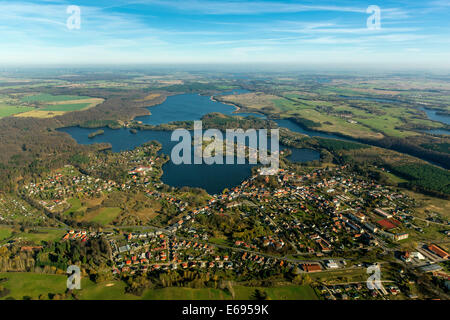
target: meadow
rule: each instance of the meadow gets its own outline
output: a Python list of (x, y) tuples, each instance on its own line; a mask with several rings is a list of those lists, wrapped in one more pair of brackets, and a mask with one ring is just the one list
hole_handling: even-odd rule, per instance
[[(82, 278), (81, 285), (81, 290), (75, 290), (77, 297), (82, 300), (198, 300), (232, 300), (231, 294), (227, 291), (211, 288), (206, 288), (198, 289), (179, 287), (173, 287), (158, 289), (146, 289), (141, 296), (136, 296), (125, 292), (125, 283), (118, 280), (108, 281), (97, 284), (86, 278)], [(11, 291), (9, 294), (1, 299), (13, 298), (16, 299), (24, 299), (24, 297), (29, 297), (33, 299), (46, 299), (55, 294), (63, 294), (66, 290), (67, 275), (10, 272), (9, 273), (0, 273), (0, 279), (8, 279), (0, 284)], [(318, 296), (313, 288), (309, 286), (295, 286), (291, 285), (276, 287), (250, 287), (239, 285), (233, 286), (236, 300), (253, 300), (256, 288), (266, 293), (269, 299), (274, 300), (317, 300)]]
[(30, 111), (34, 109), (33, 107), (17, 106), (15, 106), (0, 104), (0, 118), (2, 118)]

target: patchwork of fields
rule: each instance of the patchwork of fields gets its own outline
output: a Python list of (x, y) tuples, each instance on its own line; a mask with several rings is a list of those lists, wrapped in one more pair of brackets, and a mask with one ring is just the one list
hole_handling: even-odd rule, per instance
[(54, 95), (43, 93), (38, 94), (27, 95), (20, 98), (16, 95), (11, 97), (4, 95), (0, 95), (0, 118), (11, 116), (25, 117), (46, 118), (57, 116), (69, 112), (83, 110), (93, 107), (103, 102), (105, 99), (97, 98), (93, 98), (85, 96), (65, 95)]

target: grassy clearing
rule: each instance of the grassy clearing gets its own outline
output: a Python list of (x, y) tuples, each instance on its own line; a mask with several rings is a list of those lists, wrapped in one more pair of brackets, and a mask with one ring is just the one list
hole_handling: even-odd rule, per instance
[(54, 229), (44, 230), (43, 231), (42, 229), (37, 232), (21, 232), (14, 236), (14, 238), (19, 238), (21, 239), (30, 241), (36, 244), (40, 244), (43, 241), (55, 241), (59, 240), (63, 237), (66, 232), (65, 230)]
[(0, 241), (4, 240), (10, 237), (12, 233), (12, 232), (11, 228), (5, 227), (0, 227)]
[[(86, 278), (82, 278), (81, 283), (81, 290), (76, 290), (77, 297), (82, 300), (134, 300), (138, 299), (151, 300), (231, 300), (232, 296), (229, 292), (218, 289), (208, 288), (197, 289), (173, 287), (160, 289), (147, 289), (140, 297), (125, 293), (125, 283), (120, 281), (109, 281), (97, 284)], [(9, 279), (1, 284), (1, 285), (11, 291), (4, 299), (11, 297), (15, 299), (22, 299), (27, 296), (37, 300), (40, 296), (47, 300), (50, 294), (63, 294), (66, 290), (67, 275), (57, 275), (30, 273), (0, 273), (0, 278)], [(295, 286), (273, 287), (266, 288), (258, 287), (234, 286), (235, 295), (235, 299), (244, 300), (252, 300), (255, 290), (258, 289), (267, 293), (268, 297), (273, 300), (316, 300), (318, 298), (313, 288), (309, 286)]]
[(447, 218), (450, 218), (450, 201), (443, 199), (426, 195), (416, 192), (404, 189), (401, 191), (405, 193), (410, 197), (416, 199), (418, 207), (414, 209), (417, 216), (422, 218), (426, 218), (428, 213), (437, 213)]
[(0, 284), (11, 291), (9, 294), (1, 299), (11, 297), (15, 299), (22, 299), (26, 296), (36, 299), (42, 294), (48, 298), (49, 293), (55, 294), (58, 293), (63, 293), (66, 289), (66, 285), (67, 277), (64, 275), (54, 275), (30, 273), (0, 273), (0, 278), (7, 278), (7, 281)]
[(82, 207), (81, 200), (77, 198), (72, 198), (67, 200), (67, 202), (72, 206), (62, 214), (66, 215), (70, 215), (78, 211), (83, 208)]
[(117, 207), (111, 207), (109, 208), (102, 208), (90, 221), (99, 223), (100, 224), (105, 225), (109, 224), (118, 216), (121, 211), (121, 209)]

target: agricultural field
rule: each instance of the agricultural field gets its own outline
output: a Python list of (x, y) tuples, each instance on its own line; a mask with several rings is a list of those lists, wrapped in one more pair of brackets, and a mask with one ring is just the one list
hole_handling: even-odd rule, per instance
[(34, 110), (35, 109), (31, 107), (17, 106), (13, 106), (2, 104), (0, 102), (0, 118), (2, 118), (10, 116), (28, 112), (32, 110)]
[(33, 107), (26, 106), (21, 104), (21, 103), (16, 100), (9, 97), (10, 96), (0, 94), (0, 118), (2, 118), (30, 111), (34, 109)]
[(25, 117), (48, 118), (64, 114), (64, 113), (69, 112), (83, 110), (93, 107), (103, 102), (105, 99), (97, 98), (93, 98), (85, 96), (61, 95), (53, 95), (45, 93), (38, 94), (25, 96), (20, 99), (20, 102), (34, 107), (32, 110), (16, 115), (21, 117)]
[[(413, 129), (422, 127), (432, 129), (442, 128), (444, 124), (427, 119), (426, 115), (420, 109), (422, 105), (417, 101), (411, 104), (408, 100), (414, 100), (409, 95), (407, 99), (399, 96), (400, 91), (392, 91), (386, 99), (370, 96), (381, 91), (369, 88), (351, 88), (328, 86), (324, 86), (310, 92), (292, 91), (284, 91), (276, 95), (259, 92), (254, 92), (245, 94), (221, 96), (217, 99), (222, 101), (236, 104), (247, 112), (258, 111), (276, 118), (291, 118), (304, 119), (316, 123), (315, 130), (346, 135), (354, 138), (381, 139), (386, 136), (391, 137), (404, 138), (421, 134)], [(441, 98), (441, 103), (447, 100)]]
[(24, 232), (17, 233), (12, 237), (16, 240), (19, 240), (33, 243), (37, 245), (41, 244), (43, 242), (53, 241), (57, 241), (61, 239), (67, 231), (64, 229), (50, 229), (40, 228), (36, 230), (31, 230)]

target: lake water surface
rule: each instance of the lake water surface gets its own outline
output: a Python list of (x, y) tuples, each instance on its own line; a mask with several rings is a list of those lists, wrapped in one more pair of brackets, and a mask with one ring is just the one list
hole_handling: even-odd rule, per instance
[[(170, 160), (163, 167), (164, 174), (161, 179), (164, 183), (176, 187), (190, 186), (203, 188), (211, 194), (221, 193), (224, 188), (236, 186), (251, 175), (252, 164), (234, 164), (222, 165), (218, 164), (210, 165), (205, 164), (191, 165), (186, 164), (176, 165)], [(212, 112), (220, 112), (226, 114), (230, 114), (235, 111), (235, 107), (210, 100), (210, 97), (193, 94), (184, 94), (182, 95), (168, 97), (166, 101), (160, 105), (148, 108), (153, 115), (138, 117), (141, 122), (148, 124), (157, 125), (171, 121), (198, 120), (205, 114)], [(58, 130), (69, 133), (79, 144), (110, 143), (113, 152), (118, 152), (126, 150), (131, 150), (144, 143), (154, 140), (163, 144), (160, 152), (170, 156), (172, 149), (179, 141), (171, 141), (171, 131), (141, 130), (134, 134), (125, 128), (117, 129), (103, 128), (104, 134), (96, 136), (92, 139), (88, 138), (89, 134), (99, 129), (94, 129), (75, 127), (69, 127)], [(308, 149), (297, 149), (293, 148), (288, 160), (295, 162), (305, 162), (319, 159), (320, 155), (317, 151)], [(270, 138), (268, 144), (270, 149)], [(193, 156), (193, 149), (191, 155)]]

